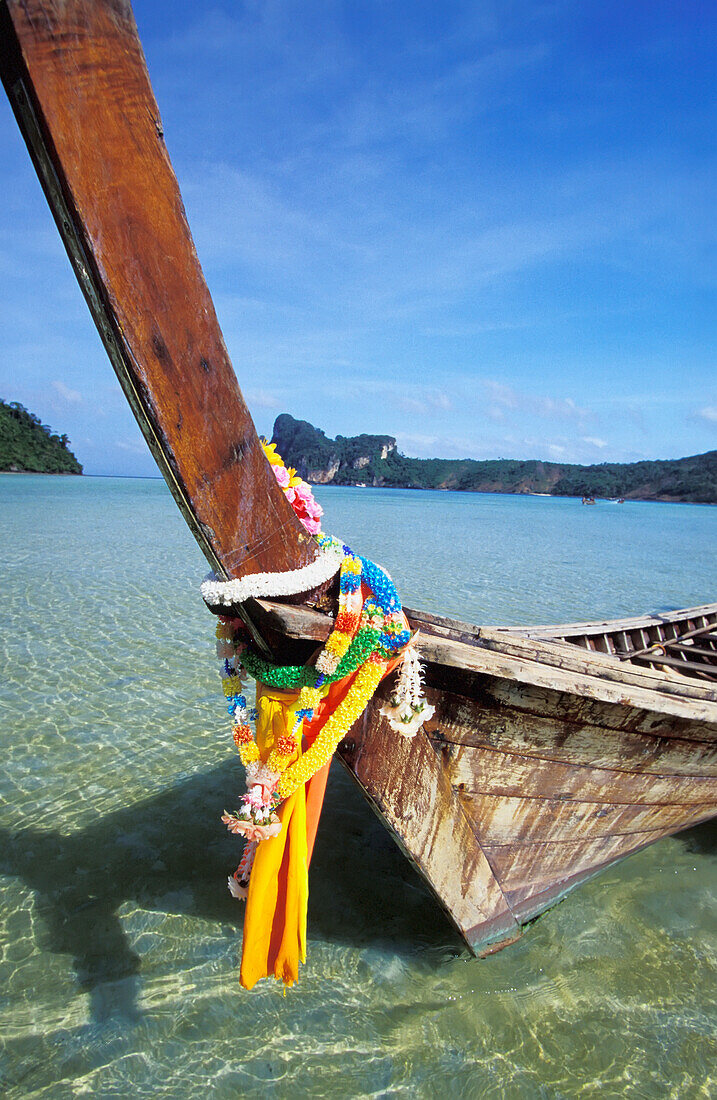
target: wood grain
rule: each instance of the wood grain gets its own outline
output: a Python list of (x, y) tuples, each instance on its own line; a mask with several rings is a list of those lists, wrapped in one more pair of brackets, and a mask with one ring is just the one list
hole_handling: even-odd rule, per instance
[(257, 571), (293, 569), (310, 562), (318, 552), (273, 479), (237, 383), (190, 233), (129, 2), (120, 0), (10, 0), (0, 11), (0, 62), (4, 83), (73, 266), (117, 375), (165, 478), (211, 565), (229, 577)]
[(447, 775), (462, 796), (480, 798), (484, 793), (593, 802), (600, 803), (679, 805), (712, 804), (717, 814), (717, 799), (714, 777), (677, 777), (670, 774), (636, 773), (622, 770), (581, 766), (503, 750), (462, 748), (455, 754), (444, 754)]
[[(538, 701), (527, 691), (510, 691), (504, 682), (489, 681), (482, 684), (480, 699), (472, 700), (447, 692), (430, 693), (430, 701), (438, 705), (437, 713), (428, 724), (429, 735), (439, 744), (450, 746), (500, 748), (563, 763), (681, 776), (717, 775), (717, 742), (688, 740), (689, 726), (683, 727), (675, 720), (677, 736), (670, 736), (671, 731), (663, 727), (659, 733), (645, 733), (608, 725), (614, 716), (610, 714), (601, 726), (596, 706), (587, 707), (588, 717), (581, 720), (577, 699), (570, 709), (570, 717), (566, 719), (563, 699), (541, 691)], [(644, 724), (638, 712), (633, 719), (636, 725)]]
[(378, 712), (388, 689), (383, 684), (377, 696), (337, 749), (340, 755), (395, 838), (426, 880), (458, 929), (472, 948), (480, 953), (497, 942), (516, 939), (519, 929), (477, 838), (447, 779), (440, 759), (426, 736), (419, 733), (412, 741), (397, 736)]

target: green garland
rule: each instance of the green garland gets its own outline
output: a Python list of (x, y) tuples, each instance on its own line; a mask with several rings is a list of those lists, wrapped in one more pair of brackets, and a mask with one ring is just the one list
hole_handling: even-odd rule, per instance
[[(316, 669), (312, 666), (279, 666), (263, 659), (252, 648), (247, 647), (242, 654), (242, 664), (253, 678), (273, 688), (291, 689), (314, 685), (316, 678)], [(366, 627), (359, 630), (338, 665), (334, 673), (325, 675), (323, 683), (332, 683), (350, 674), (366, 661), (371, 654), (378, 648), (379, 630)]]

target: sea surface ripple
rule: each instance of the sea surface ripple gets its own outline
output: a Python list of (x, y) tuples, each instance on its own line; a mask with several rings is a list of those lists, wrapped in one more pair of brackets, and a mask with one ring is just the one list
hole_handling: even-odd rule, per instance
[[(0, 858), (0, 1090), (7, 1097), (436, 1097), (501, 1098), (714, 1097), (717, 1009), (717, 831), (712, 823), (658, 843), (592, 880), (539, 920), (516, 945), (482, 962), (470, 957), (416, 874), (338, 766), (334, 766), (311, 873), (308, 960), (297, 986), (285, 997), (272, 981), (247, 994), (237, 983), (243, 909), (226, 893), (226, 875), (237, 863), (237, 845), (218, 820), (242, 786), (213, 660), (213, 624), (197, 593), (206, 568), (162, 481), (0, 476), (2, 516)], [(320, 488), (326, 528), (390, 569), (407, 604), (483, 624), (571, 621), (677, 608), (715, 600), (717, 509), (697, 506), (631, 503), (586, 508), (566, 499)]]

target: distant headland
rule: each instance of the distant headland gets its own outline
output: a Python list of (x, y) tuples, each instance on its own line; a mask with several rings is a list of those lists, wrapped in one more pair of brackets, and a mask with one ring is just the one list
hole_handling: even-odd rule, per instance
[(16, 402), (6, 403), (0, 399), (0, 472), (24, 472), (62, 474), (82, 474), (83, 468), (68, 446), (69, 441), (66, 435), (57, 435), (35, 415)]
[(314, 484), (322, 484), (529, 494), (536, 493), (559, 496), (632, 499), (717, 504), (717, 451), (679, 459), (600, 464), (588, 466), (530, 460), (417, 459), (404, 456), (398, 451), (395, 437), (380, 435), (338, 436), (332, 440), (320, 429), (282, 413), (275, 421), (272, 439), (287, 466), (293, 466), (302, 478)]

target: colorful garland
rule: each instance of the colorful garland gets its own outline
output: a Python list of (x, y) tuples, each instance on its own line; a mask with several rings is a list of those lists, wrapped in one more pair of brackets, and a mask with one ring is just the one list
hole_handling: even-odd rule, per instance
[[(262, 444), (278, 482), (306, 528), (315, 536), (324, 558), (340, 562), (338, 612), (332, 630), (312, 666), (279, 666), (262, 658), (252, 646), (242, 621), (224, 616), (217, 625), (217, 653), (222, 663), (223, 687), (233, 725), (234, 740), (247, 774), (247, 790), (236, 814), (224, 813), (222, 819), (232, 833), (245, 836), (248, 842), (239, 867), (228, 883), (235, 897), (244, 897), (257, 843), (278, 834), (281, 827), (276, 811), (280, 803), (313, 777), (326, 764), (354, 722), (361, 716), (390, 665), (401, 653), (413, 655), (404, 664), (389, 707), (381, 709), (394, 729), (410, 737), (433, 712), (422, 697), (419, 661), (411, 644), (411, 635), (395, 586), (385, 571), (338, 540), (319, 531), (318, 523), (322, 510), (314, 500), (309, 487), (291, 470), (286, 470), (273, 445)], [(263, 761), (251, 724), (243, 685), (247, 674), (271, 689), (299, 690), (297, 699), (291, 703), (289, 733), (278, 738)], [(301, 752), (304, 724), (311, 722), (330, 685), (355, 673), (349, 690), (306, 750)]]

